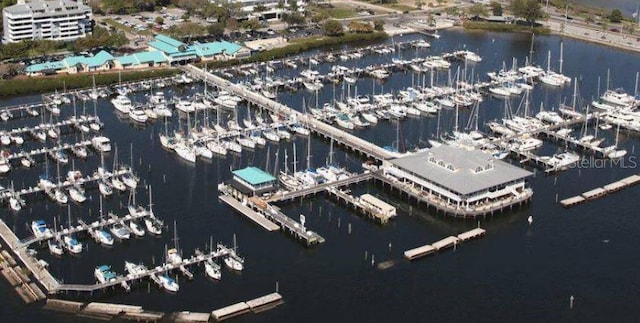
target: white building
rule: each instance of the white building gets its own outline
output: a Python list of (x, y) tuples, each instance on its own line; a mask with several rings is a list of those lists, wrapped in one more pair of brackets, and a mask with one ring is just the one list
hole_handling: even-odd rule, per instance
[(42, 39), (68, 41), (83, 37), (92, 32), (93, 26), (91, 8), (75, 1), (67, 0), (32, 0), (19, 0), (17, 4), (3, 9), (3, 25), (4, 31), (2, 43), (18, 42), (25, 40), (35, 40)]
[(471, 217), (482, 216), (525, 203), (531, 198), (533, 191), (526, 185), (526, 180), (532, 173), (502, 161), (494, 159), (491, 155), (478, 150), (471, 150), (445, 145), (432, 148), (426, 152), (421, 152), (398, 158), (384, 161), (382, 167), (384, 174), (394, 185), (413, 197), (451, 215), (458, 217)]
[[(288, 11), (292, 0), (229, 0), (230, 2), (239, 4), (242, 16), (237, 18), (245, 18), (250, 19), (255, 18), (269, 21), (281, 19), (283, 13)], [(299, 12), (304, 13), (306, 6), (306, 2), (299, 0), (297, 2)], [(255, 8), (261, 6), (266, 10), (256, 11)], [(281, 1), (283, 5), (282, 8), (277, 7)]]

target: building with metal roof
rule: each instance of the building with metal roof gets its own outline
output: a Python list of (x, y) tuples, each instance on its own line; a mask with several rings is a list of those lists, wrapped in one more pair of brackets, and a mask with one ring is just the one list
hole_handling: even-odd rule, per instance
[(196, 51), (185, 44), (177, 40), (167, 36), (159, 34), (154, 37), (154, 40), (148, 43), (149, 51), (160, 51), (164, 53), (167, 57), (170, 63), (184, 61), (188, 61), (196, 59), (197, 57)]
[(29, 0), (25, 1), (19, 1), (14, 5), (3, 8), (3, 43), (19, 42), (25, 40), (35, 40), (42, 39), (62, 41), (68, 41), (83, 37), (91, 33), (93, 29), (92, 12), (90, 7), (76, 1), (64, 0)]
[(457, 210), (461, 213), (473, 213), (473, 209), (494, 205), (510, 206), (510, 201), (520, 201), (531, 196), (533, 192), (527, 187), (526, 180), (532, 173), (495, 158), (491, 155), (479, 150), (471, 150), (447, 145), (443, 145), (429, 150), (394, 159), (384, 161), (382, 167), (384, 175), (405, 184), (416, 190), (419, 196), (425, 196), (425, 200), (431, 204), (440, 203), (444, 209)]
[(198, 57), (202, 60), (220, 60), (234, 58), (239, 58), (246, 57), (250, 55), (250, 51), (242, 46), (237, 44), (225, 41), (216, 41), (218, 42), (200, 43), (195, 43), (189, 46), (189, 48), (195, 50)]
[(233, 188), (236, 192), (246, 196), (260, 195), (271, 192), (277, 188), (276, 184), (277, 180), (274, 176), (256, 167), (248, 167), (246, 168), (232, 171), (234, 177), (226, 183)]

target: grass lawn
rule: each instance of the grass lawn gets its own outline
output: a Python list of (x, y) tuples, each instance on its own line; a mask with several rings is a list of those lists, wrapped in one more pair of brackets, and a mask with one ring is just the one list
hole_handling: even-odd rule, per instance
[(349, 6), (347, 5), (337, 4), (332, 8), (323, 8), (315, 6), (311, 9), (313, 12), (326, 14), (328, 16), (335, 19), (341, 19), (353, 17), (357, 16), (357, 12), (354, 7)]
[(402, 11), (403, 12), (408, 11), (412, 11), (417, 9), (416, 7), (404, 4), (393, 3), (390, 3), (386, 4), (382, 4), (382, 6), (396, 10)]

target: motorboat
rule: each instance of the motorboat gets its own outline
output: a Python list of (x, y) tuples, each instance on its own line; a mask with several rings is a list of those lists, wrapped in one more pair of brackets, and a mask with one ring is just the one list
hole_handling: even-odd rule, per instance
[(102, 136), (96, 136), (91, 139), (91, 143), (93, 148), (100, 152), (107, 152), (111, 151), (111, 148), (110, 139), (106, 137)]
[(53, 194), (55, 201), (61, 204), (66, 204), (68, 201), (68, 197), (61, 189), (57, 188), (55, 188)]
[(116, 280), (116, 275), (115, 273), (111, 271), (111, 267), (106, 265), (103, 265), (96, 267), (94, 271), (94, 275), (99, 282), (103, 284), (108, 282), (112, 282)]
[(82, 243), (78, 241), (73, 237), (66, 234), (63, 238), (63, 242), (65, 246), (65, 248), (71, 252), (71, 253), (76, 254), (80, 253), (82, 251), (83, 247)]
[(116, 110), (124, 114), (128, 114), (133, 107), (132, 108), (132, 103), (130, 99), (125, 95), (120, 94), (122, 95), (118, 95), (115, 99), (111, 100), (111, 102)]
[(173, 278), (169, 277), (166, 273), (163, 275), (158, 276), (158, 278), (161, 283), (163, 288), (168, 291), (171, 292), (175, 292), (179, 291), (179, 285)]
[(106, 246), (112, 246), (114, 243), (114, 239), (112, 235), (107, 231), (105, 229), (101, 228), (101, 229), (96, 230), (96, 236), (98, 240), (99, 243)]
[(31, 229), (33, 233), (36, 238), (49, 237), (52, 235), (52, 231), (49, 228), (48, 229), (44, 220), (36, 220), (31, 222)]
[(145, 123), (148, 121), (149, 117), (145, 111), (145, 110), (138, 108), (132, 108), (128, 113), (129, 118), (130, 118), (134, 121), (141, 123)]
[(117, 223), (116, 223), (110, 227), (110, 230), (113, 235), (117, 238), (121, 240), (126, 240), (130, 238), (130, 230), (121, 222)]

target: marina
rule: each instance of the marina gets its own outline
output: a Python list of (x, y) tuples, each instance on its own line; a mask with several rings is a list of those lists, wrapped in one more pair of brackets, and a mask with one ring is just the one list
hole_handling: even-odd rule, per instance
[[(221, 69), (184, 65), (179, 78), (146, 81), (58, 93), (60, 115), (51, 117), (56, 93), (49, 94), (32, 110), (47, 114), (42, 122), (27, 112), (28, 105), (40, 98), (15, 98), (3, 100), (3, 106), (21, 107), (6, 123), (5, 131), (26, 128), (19, 136), (42, 130), (38, 123), (58, 124), (72, 118), (70, 106), (61, 96), (95, 105), (95, 115), (82, 114), (93, 121), (62, 125), (79, 131), (61, 131), (62, 141), (50, 138), (3, 145), (12, 170), (2, 175), (3, 222), (0, 227), (4, 248), (15, 262), (2, 261), (3, 289), (37, 306), (43, 305), (84, 318), (126, 320), (221, 320), (282, 302), (281, 294), (272, 294), (247, 302), (274, 280), (286, 287), (287, 305), (245, 320), (309, 320), (309, 314), (353, 320), (385, 320), (422, 314), (419, 310), (402, 307), (377, 308), (351, 301), (364, 290), (377, 299), (401, 291), (399, 302), (410, 303), (428, 290), (441, 294), (425, 308), (439, 322), (462, 318), (433, 309), (477, 301), (484, 307), (497, 307), (506, 296), (514, 299), (514, 311), (532, 316), (531, 298), (511, 289), (513, 279), (546, 300), (535, 313), (541, 319), (555, 318), (565, 305), (568, 292), (581, 301), (571, 314), (589, 322), (595, 307), (626, 314), (634, 299), (595, 305), (592, 290), (611, 298), (619, 292), (600, 283), (611, 271), (592, 262), (593, 253), (616, 266), (629, 260), (610, 250), (630, 254), (634, 238), (622, 228), (637, 224), (628, 201), (635, 191), (638, 171), (619, 166), (633, 160), (637, 141), (632, 124), (622, 122), (635, 111), (625, 108), (608, 111), (591, 109), (579, 97), (607, 98), (594, 81), (611, 65), (613, 78), (608, 90), (619, 86), (635, 97), (630, 71), (638, 67), (626, 54), (617, 54), (615, 61), (607, 60), (602, 48), (565, 40), (564, 67), (555, 72), (573, 78), (557, 88), (536, 77), (514, 76), (502, 61), (529, 56), (522, 68), (542, 66), (548, 50), (557, 51), (559, 38), (541, 35), (535, 42), (536, 52), (529, 55), (530, 36), (492, 33), (469, 36), (459, 31), (447, 31), (438, 39), (423, 40), (421, 35), (396, 37), (379, 46), (341, 48), (331, 52), (336, 61), (325, 61), (326, 52), (312, 51), (283, 59)], [(93, 133), (108, 140), (115, 150), (92, 153), (86, 158), (72, 158), (64, 165), (49, 154), (61, 150), (72, 155), (72, 146), (94, 148)], [(154, 210), (130, 213), (139, 190), (123, 183), (135, 177), (138, 188), (154, 187)], [(63, 248), (63, 257), (50, 253), (48, 241), (59, 241), (68, 235), (83, 245), (79, 256)], [(239, 236), (249, 270), (237, 271), (245, 264), (235, 248), (202, 243), (231, 237)], [(180, 223), (180, 247), (165, 224), (156, 223), (157, 235), (143, 223), (151, 217)], [(38, 178), (50, 170), (46, 163), (58, 168), (48, 191), (54, 202), (31, 193), (47, 191)], [(63, 204), (56, 202), (55, 188), (70, 196), (79, 185), (86, 200)], [(122, 114), (112, 102), (123, 88), (135, 114)], [(631, 295), (635, 280), (629, 273), (618, 275), (623, 295)], [(416, 259), (455, 247), (455, 257), (445, 256), (425, 262), (400, 261)], [(461, 242), (482, 236), (490, 229), (492, 238), (460, 249)], [(576, 83), (580, 85), (575, 106), (564, 104)], [(516, 111), (516, 104), (530, 94), (529, 112)], [(16, 307), (35, 321), (44, 315), (26, 307)], [(583, 167), (590, 160), (612, 163), (610, 168)], [(590, 208), (569, 208), (578, 198), (590, 201)], [(462, 281), (451, 288), (443, 284), (450, 273)], [(522, 317), (508, 311), (499, 313), (500, 319), (517, 320)], [(523, 280), (511, 270), (533, 277), (545, 273), (546, 279)], [(460, 315), (478, 317), (477, 309), (463, 308)], [(26, 155), (33, 157), (36, 167), (21, 166)], [(513, 259), (509, 270), (494, 260)], [(120, 181), (124, 190), (108, 185), (113, 177)], [(545, 271), (547, 261), (558, 265), (551, 274)], [(482, 280), (482, 293), (468, 286)], [(506, 130), (503, 134), (490, 127), (492, 121)], [(449, 68), (427, 67), (445, 61)], [(81, 172), (72, 182), (65, 174)], [(270, 232), (283, 231), (289, 240)], [(578, 196), (559, 202), (558, 196)], [(570, 248), (584, 245), (590, 252)], [(11, 205), (21, 199), (18, 212)], [(515, 111), (503, 113), (505, 104)], [(471, 229), (479, 219), (483, 227)], [(146, 206), (146, 196), (137, 197)]]

